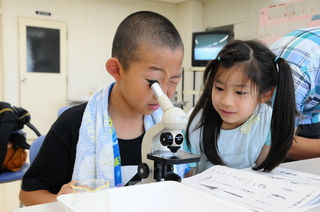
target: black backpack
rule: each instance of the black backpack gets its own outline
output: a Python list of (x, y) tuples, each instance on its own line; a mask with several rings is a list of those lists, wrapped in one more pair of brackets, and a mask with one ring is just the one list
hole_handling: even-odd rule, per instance
[(30, 145), (26, 141), (26, 139), (22, 131), (25, 124), (34, 131), (38, 136), (42, 136), (39, 132), (30, 122), (31, 118), (29, 112), (23, 108), (11, 106), (9, 103), (4, 102), (0, 102), (0, 168), (3, 163), (5, 159), (7, 152), (7, 147), (10, 140), (14, 145), (23, 149), (29, 149)]

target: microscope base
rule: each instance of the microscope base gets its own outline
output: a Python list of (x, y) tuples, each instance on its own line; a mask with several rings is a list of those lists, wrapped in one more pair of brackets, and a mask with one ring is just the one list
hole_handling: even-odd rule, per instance
[(150, 163), (149, 165), (143, 162), (138, 167), (138, 173), (142, 180), (144, 181), (140, 183), (159, 182), (163, 180), (173, 180), (181, 183), (181, 177), (174, 172), (174, 164), (183, 164), (196, 162), (200, 161), (200, 157), (201, 156), (180, 150), (175, 153), (167, 150), (157, 150), (152, 153), (147, 154), (147, 159), (154, 161), (152, 167)]
[(152, 153), (147, 154), (147, 159), (153, 160), (154, 162), (154, 170), (153, 174), (154, 180), (158, 182), (162, 180), (162, 179), (167, 180), (173, 180), (179, 182), (181, 182), (181, 177), (173, 172), (173, 165), (176, 164), (184, 164), (189, 163), (196, 162), (200, 161), (200, 156), (195, 154), (191, 154), (191, 153), (180, 150), (175, 153), (170, 152), (172, 151), (157, 150)]

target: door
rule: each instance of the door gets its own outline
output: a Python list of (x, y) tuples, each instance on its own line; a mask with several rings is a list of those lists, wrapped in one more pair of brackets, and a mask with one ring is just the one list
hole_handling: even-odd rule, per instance
[[(19, 17), (19, 37), (20, 59), (20, 106), (28, 110), (31, 116), (31, 122), (38, 130), (42, 134), (46, 134), (57, 117), (58, 110), (67, 105), (67, 24), (63, 22), (25, 18)], [(38, 136), (27, 127), (23, 129), (27, 134), (27, 140), (33, 140)]]

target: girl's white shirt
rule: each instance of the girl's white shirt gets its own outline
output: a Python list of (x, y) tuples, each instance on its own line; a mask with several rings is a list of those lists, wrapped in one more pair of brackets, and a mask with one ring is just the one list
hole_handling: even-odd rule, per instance
[[(271, 145), (270, 134), (270, 128), (272, 113), (272, 108), (266, 104), (261, 104), (244, 124), (232, 130), (221, 130), (218, 145), (220, 156), (228, 167), (240, 169), (244, 168), (253, 167), (264, 145)], [(199, 154), (201, 158), (200, 162), (189, 164), (189, 167), (196, 167), (195, 174), (199, 173), (214, 165), (208, 160), (204, 153), (200, 149), (202, 134), (201, 135), (202, 129), (193, 130), (201, 117), (201, 110), (190, 125), (190, 140), (192, 147), (191, 152), (195, 154)], [(187, 146), (183, 146), (186, 150)]]

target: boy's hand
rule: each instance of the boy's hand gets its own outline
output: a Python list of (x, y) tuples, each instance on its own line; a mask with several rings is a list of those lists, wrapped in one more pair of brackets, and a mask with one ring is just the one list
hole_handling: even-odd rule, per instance
[(77, 181), (72, 181), (67, 184), (64, 184), (61, 188), (58, 194), (56, 195), (58, 196), (64, 194), (68, 194), (73, 192), (73, 190), (71, 186), (72, 183)]
[(195, 167), (192, 167), (184, 176), (185, 178), (193, 176), (195, 171)]

